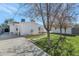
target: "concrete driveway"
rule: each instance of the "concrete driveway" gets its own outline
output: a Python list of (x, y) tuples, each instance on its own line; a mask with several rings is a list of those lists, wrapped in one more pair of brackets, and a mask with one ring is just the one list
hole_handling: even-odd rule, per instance
[(0, 56), (48, 56), (48, 54), (44, 52), (44, 51), (39, 48), (34, 44), (26, 39), (27, 38), (21, 37), (17, 38), (16, 38), (5, 40), (1, 40), (0, 43)]
[(18, 37), (18, 35), (15, 35), (8, 32), (4, 32), (6, 33), (0, 34), (0, 40), (4, 40), (14, 38)]

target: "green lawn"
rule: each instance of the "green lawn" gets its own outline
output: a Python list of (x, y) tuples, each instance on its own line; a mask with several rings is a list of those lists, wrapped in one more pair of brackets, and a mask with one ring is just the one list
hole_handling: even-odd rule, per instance
[(79, 36), (75, 36), (77, 37), (68, 37), (66, 38), (70, 40), (70, 44), (71, 42), (74, 47), (75, 51), (74, 50), (74, 55), (78, 55), (79, 57)]
[[(69, 55), (71, 54), (67, 54), (65, 51), (67, 49), (70, 49), (68, 51), (72, 49), (73, 52), (72, 55), (76, 55), (77, 56), (78, 55), (79, 57), (79, 36), (66, 36), (66, 40), (65, 38), (66, 42), (67, 43), (60, 42), (59, 46), (61, 43), (63, 48), (64, 47), (64, 53), (63, 51), (62, 55), (65, 55), (65, 52), (68, 56)], [(31, 39), (34, 43), (35, 44), (39, 47), (45, 51), (50, 55), (52, 54), (50, 52), (54, 53), (52, 49), (48, 49), (47, 47), (48, 47), (47, 43), (47, 39), (46, 34), (42, 34), (44, 35), (31, 35), (26, 37), (26, 38)], [(52, 47), (54, 44), (55, 46), (55, 44), (59, 38), (59, 35), (55, 34), (51, 34)], [(56, 50), (59, 52), (60, 52), (60, 50)], [(59, 54), (57, 53), (57, 55), (61, 55)], [(70, 48), (68, 48), (68, 47), (69, 47)]]
[(28, 35), (25, 37), (29, 40), (36, 40), (41, 38), (46, 37), (46, 34), (39, 34), (35, 35)]

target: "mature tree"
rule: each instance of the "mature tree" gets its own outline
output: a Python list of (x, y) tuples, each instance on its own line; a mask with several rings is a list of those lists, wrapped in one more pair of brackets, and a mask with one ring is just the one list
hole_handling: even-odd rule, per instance
[[(62, 34), (62, 30), (63, 28), (66, 34), (66, 32), (67, 28), (71, 27), (73, 19), (74, 20), (75, 20), (73, 15), (71, 11), (72, 5), (73, 4), (63, 4), (62, 8), (61, 8), (59, 13), (57, 15), (56, 19), (57, 21), (55, 23), (55, 27), (56, 25), (59, 29), (60, 27), (60, 34)], [(62, 12), (61, 13), (61, 11), (62, 11)]]
[(3, 30), (7, 28), (9, 28), (8, 23), (16, 22), (12, 19), (6, 19), (2, 25), (1, 23), (1, 26)]
[[(68, 49), (71, 47), (69, 47), (65, 50), (63, 44), (63, 43), (67, 45), (68, 44), (72, 45), (66, 41), (68, 40), (65, 40), (66, 37), (65, 36), (63, 37), (62, 33), (62, 29), (64, 29), (66, 35), (66, 32), (67, 28), (71, 27), (73, 20), (76, 20), (74, 19), (75, 15), (74, 17), (72, 11), (71, 13), (72, 4), (63, 4), (60, 10), (60, 11), (56, 16), (55, 24), (53, 25), (57, 26), (55, 27), (60, 29), (60, 37), (57, 41), (54, 47), (57, 47), (55, 49), (55, 53), (54, 51), (55, 55), (60, 54), (58, 55), (62, 55), (64, 51), (65, 51), (68, 53), (71, 53), (72, 51), (74, 49), (70, 49), (72, 50)], [(67, 51), (70, 50), (71, 52), (68, 52)], [(59, 51), (60, 49), (60, 53)], [(65, 46), (65, 48), (66, 48), (66, 47)]]
[(51, 46), (50, 32), (52, 27), (52, 23), (53, 24), (57, 14), (58, 14), (60, 7), (61, 9), (62, 4), (51, 4), (47, 3), (43, 4), (39, 3), (41, 4), (35, 4), (35, 6), (34, 6), (36, 11), (35, 15), (40, 18), (38, 20), (42, 22), (45, 29), (47, 33), (48, 43), (49, 49)]
[[(61, 55), (62, 51), (60, 53), (60, 50), (64, 49), (62, 47), (64, 47), (62, 42), (62, 40), (60, 44), (59, 41), (60, 41), (59, 38), (55, 44), (53, 44), (53, 47), (51, 46), (52, 44), (51, 43), (50, 32), (52, 28), (52, 26), (56, 28), (58, 28), (59, 26), (61, 35), (62, 33), (62, 28), (66, 29), (65, 30), (65, 33), (68, 26), (69, 28), (72, 18), (73, 20), (72, 13), (69, 13), (70, 11), (71, 6), (68, 4), (63, 4), (59, 3), (61, 4), (53, 3), (44, 3), (40, 4), (42, 3), (39, 3), (35, 4), (30, 4), (27, 10), (26, 8), (24, 9), (28, 11), (24, 11), (24, 13), (20, 15), (23, 15), (27, 17), (32, 20), (33, 19), (36, 21), (41, 22), (43, 24), (44, 28), (45, 29), (47, 34), (47, 37), (48, 41), (47, 39), (48, 45), (48, 49), (46, 50), (52, 50), (50, 49), (52, 47), (54, 51), (55, 52), (54, 55)], [(65, 49), (64, 51), (66, 51)], [(61, 45), (61, 48), (60, 46)]]
[(10, 23), (15, 22), (14, 19), (13, 19), (9, 18), (11, 19), (7, 19), (3, 22), (6, 24)]

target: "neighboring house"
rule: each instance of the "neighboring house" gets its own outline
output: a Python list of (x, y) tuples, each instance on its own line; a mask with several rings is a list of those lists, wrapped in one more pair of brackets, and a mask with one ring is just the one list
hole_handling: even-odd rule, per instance
[(72, 28), (72, 34), (78, 34), (79, 36), (79, 28)]
[(4, 33), (4, 29), (0, 28), (0, 34)]
[[(16, 34), (19, 35), (28, 35), (33, 34), (31, 35), (39, 34), (39, 32), (41, 33), (44, 32), (43, 28), (41, 27), (38, 25), (40, 24), (38, 24), (34, 22), (12, 22), (14, 23), (10, 23), (8, 24), (10, 29), (10, 33)], [(39, 29), (39, 27), (40, 27), (40, 32)]]
[(79, 36), (79, 23), (78, 25), (74, 25), (74, 27), (72, 29), (72, 34), (78, 34)]
[(2, 32), (2, 28), (0, 28), (0, 35)]

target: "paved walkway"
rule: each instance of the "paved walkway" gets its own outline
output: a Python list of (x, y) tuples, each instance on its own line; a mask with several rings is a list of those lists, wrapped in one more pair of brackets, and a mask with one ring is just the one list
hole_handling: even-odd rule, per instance
[(10, 33), (6, 32), (2, 34), (0, 34), (0, 40), (4, 40), (14, 38), (19, 37), (16, 35), (14, 35)]
[(0, 57), (1, 55), (4, 56), (47, 56), (49, 55), (35, 45), (31, 42), (27, 40), (25, 39), (27, 38), (21, 37), (18, 38), (16, 38), (5, 40), (1, 40), (0, 43)]

